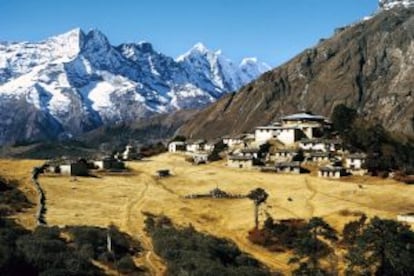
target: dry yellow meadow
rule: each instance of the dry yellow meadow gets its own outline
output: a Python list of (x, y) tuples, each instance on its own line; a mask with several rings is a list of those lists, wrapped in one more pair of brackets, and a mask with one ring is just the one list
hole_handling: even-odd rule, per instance
[[(244, 194), (257, 187), (263, 187), (270, 196), (261, 209), (261, 222), (265, 219), (267, 213), (276, 219), (322, 217), (340, 232), (345, 223), (355, 218), (351, 212), (363, 212), (370, 216), (395, 219), (397, 214), (414, 210), (414, 186), (405, 185), (392, 180), (367, 177), (354, 177), (341, 180), (325, 180), (312, 175), (294, 175), (272, 174), (227, 168), (223, 161), (205, 165), (195, 166), (185, 161), (183, 155), (166, 153), (146, 160), (126, 163), (132, 170), (131, 175), (101, 175), (95, 178), (78, 177), (75, 182), (73, 178), (60, 176), (40, 176), (40, 182), (46, 193), (46, 220), (49, 225), (86, 225), (107, 226), (112, 222), (122, 230), (141, 240), (148, 251), (138, 262), (145, 263), (150, 269), (152, 274), (160, 274), (166, 269), (163, 263), (152, 251), (151, 242), (143, 230), (145, 217), (142, 212), (167, 215), (178, 225), (192, 225), (198, 230), (235, 241), (242, 251), (249, 253), (272, 269), (287, 272), (290, 268), (286, 265), (289, 255), (272, 253), (249, 242), (246, 234), (254, 226), (253, 205), (249, 199), (185, 199), (184, 196), (193, 193), (206, 193), (217, 187), (229, 193)], [(170, 169), (172, 177), (159, 178), (154, 175), (158, 169)]]

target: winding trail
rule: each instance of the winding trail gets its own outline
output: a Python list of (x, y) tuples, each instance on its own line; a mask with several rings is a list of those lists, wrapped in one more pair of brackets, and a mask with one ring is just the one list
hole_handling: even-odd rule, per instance
[(150, 183), (154, 181), (151, 176), (144, 174), (141, 176), (145, 177), (145, 187), (141, 192), (136, 199), (127, 205), (126, 220), (126, 226), (130, 232), (136, 234), (138, 239), (142, 244), (146, 251), (144, 259), (144, 263), (149, 270), (151, 275), (165, 275), (166, 271), (166, 267), (163, 261), (160, 257), (153, 253), (154, 249), (152, 245), (152, 241), (145, 231), (141, 226), (145, 225), (144, 218), (142, 213), (136, 214), (134, 216), (134, 212), (142, 209), (146, 201), (145, 197), (148, 191)]
[(281, 271), (287, 274), (290, 270), (290, 268), (285, 261), (282, 261), (278, 260), (273, 252), (264, 250), (259, 246), (252, 243), (247, 239), (245, 235), (238, 234), (238, 235), (233, 236), (232, 240), (236, 242), (241, 251), (246, 252), (259, 252), (260, 250), (260, 256), (256, 256), (256, 259), (267, 265), (272, 264), (273, 267), (271, 267), (272, 270)]

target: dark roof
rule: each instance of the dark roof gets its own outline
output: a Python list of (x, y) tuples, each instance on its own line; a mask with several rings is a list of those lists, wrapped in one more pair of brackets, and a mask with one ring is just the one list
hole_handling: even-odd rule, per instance
[(259, 126), (254, 129), (263, 129), (276, 130), (293, 129), (298, 129), (298, 127), (296, 126), (285, 126), (273, 125), (270, 125), (266, 126)]
[(333, 144), (342, 144), (342, 140), (340, 139), (332, 139), (314, 138), (310, 139), (308, 138), (304, 138), (299, 141), (302, 143), (316, 143)]
[(319, 168), (320, 171), (327, 172), (336, 172), (340, 171), (339, 172), (344, 170), (344, 168), (339, 166), (325, 166), (327, 167), (323, 167)]
[(275, 150), (275, 153), (297, 153), (297, 150), (291, 149), (279, 149)]
[(77, 158), (79, 159), (60, 159), (50, 160), (46, 162), (47, 165), (52, 166), (70, 165), (75, 164), (86, 164), (88, 161), (86, 159), (82, 158)]
[(233, 139), (240, 139), (241, 140), (245, 138), (246, 136), (246, 134), (241, 134), (234, 136)]
[(319, 138), (313, 138), (311, 139), (307, 138), (303, 138), (298, 142), (305, 143), (319, 143), (323, 140)]
[(324, 116), (310, 114), (308, 113), (295, 113), (297, 114), (293, 114), (286, 116), (285, 116), (280, 119), (285, 120), (315, 120), (322, 121), (326, 119)]
[(240, 151), (243, 153), (255, 153), (259, 152), (259, 149), (257, 148), (245, 148)]
[(202, 139), (196, 139), (198, 140), (191, 139), (193, 140), (188, 140), (186, 141), (188, 145), (189, 144), (202, 144), (206, 142), (206, 141)]
[(223, 139), (235, 139), (240, 140), (244, 139), (247, 135), (245, 134), (240, 134), (233, 136), (228, 136), (230, 135), (223, 136)]
[(252, 160), (252, 157), (250, 156), (245, 156), (235, 155), (232, 155), (228, 156), (228, 159), (231, 160), (246, 161)]
[(182, 141), (173, 141), (169, 143), (171, 144), (182, 145), (186, 145), (186, 142)]
[(300, 167), (300, 163), (299, 161), (296, 161), (292, 162), (283, 162), (277, 163), (276, 162), (275, 167), (279, 168), (288, 167)]
[(206, 143), (209, 144), (210, 144), (214, 145), (220, 142), (221, 141), (223, 140), (220, 138), (216, 138), (211, 140), (210, 140)]

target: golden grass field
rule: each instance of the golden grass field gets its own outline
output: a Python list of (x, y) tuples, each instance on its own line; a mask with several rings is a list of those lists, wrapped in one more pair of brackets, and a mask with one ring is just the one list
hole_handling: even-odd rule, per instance
[[(32, 203), (36, 202), (37, 195), (31, 180), (31, 172), (33, 167), (43, 164), (43, 161), (35, 160), (10, 160), (4, 159), (0, 161), (0, 176), (12, 180), (17, 180), (19, 184), (19, 188), (26, 196)], [(15, 218), (18, 223), (29, 229), (33, 229), (36, 227), (35, 212), (35, 205), (31, 208), (22, 213), (19, 213)]]
[[(142, 241), (144, 246), (148, 251), (138, 262), (145, 263), (150, 269), (152, 274), (161, 274), (166, 269), (161, 260), (153, 253), (150, 240), (143, 231), (144, 221), (143, 211), (169, 216), (177, 225), (187, 225), (191, 223), (197, 230), (233, 240), (244, 251), (249, 253), (272, 269), (286, 272), (291, 269), (286, 265), (289, 255), (272, 253), (260, 247), (252, 244), (247, 239), (247, 232), (254, 226), (253, 205), (249, 199), (183, 199), (185, 195), (192, 193), (206, 193), (216, 187), (234, 194), (245, 194), (257, 187), (262, 187), (270, 194), (267, 203), (262, 207), (261, 222), (265, 217), (265, 211), (275, 219), (290, 218), (309, 218), (313, 216), (321, 216), (340, 232), (345, 223), (356, 218), (351, 215), (344, 215), (344, 210), (363, 212), (370, 216), (395, 219), (397, 214), (414, 210), (414, 186), (405, 185), (392, 180), (367, 177), (352, 177), (341, 180), (326, 180), (310, 175), (291, 175), (271, 174), (227, 168), (223, 161), (205, 165), (195, 166), (184, 161), (184, 155), (166, 153), (147, 160), (127, 163), (128, 167), (132, 169), (132, 175), (103, 175), (97, 178), (79, 178), (75, 181), (69, 177), (57, 176), (40, 176), (40, 182), (46, 193), (47, 221), (48, 225), (86, 225), (107, 226), (112, 223)], [(0, 174), (11, 174), (6, 170), (15, 168), (17, 178), (27, 181), (31, 168), (36, 161), (6, 161), (0, 161)], [(154, 176), (158, 169), (170, 169), (173, 176), (160, 179)], [(31, 188), (22, 187), (27, 190)]]

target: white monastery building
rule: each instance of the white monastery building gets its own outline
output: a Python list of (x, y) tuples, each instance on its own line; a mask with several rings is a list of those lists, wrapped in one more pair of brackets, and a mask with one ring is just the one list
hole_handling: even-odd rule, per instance
[(255, 142), (261, 144), (259, 143), (264, 143), (270, 139), (276, 139), (280, 141), (286, 145), (290, 145), (298, 141), (303, 138), (311, 139), (320, 136), (328, 125), (327, 120), (325, 117), (319, 115), (315, 115), (307, 113), (298, 113), (287, 116), (282, 117), (279, 122), (274, 123), (268, 126), (260, 126), (255, 129)]

